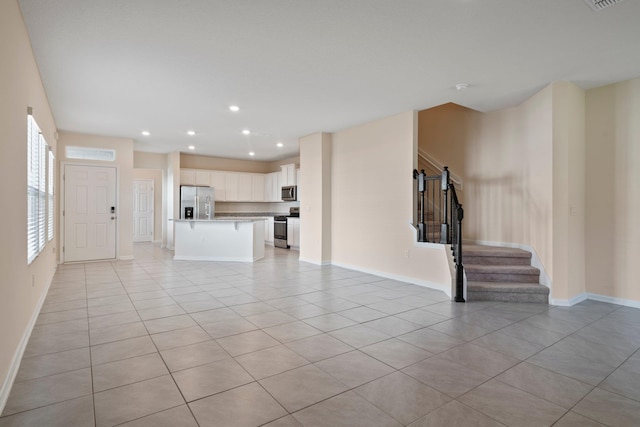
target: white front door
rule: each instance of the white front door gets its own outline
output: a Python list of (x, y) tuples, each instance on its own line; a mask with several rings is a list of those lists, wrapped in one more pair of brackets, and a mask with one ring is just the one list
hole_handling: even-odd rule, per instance
[(133, 185), (133, 222), (134, 220), (133, 229), (134, 233), (133, 238), (133, 242), (153, 241), (153, 230), (154, 226), (153, 215), (154, 198), (153, 189), (153, 180), (134, 180)]
[(64, 262), (109, 259), (115, 259), (116, 252), (116, 169), (112, 167), (66, 165), (64, 177), (65, 186), (64, 215)]

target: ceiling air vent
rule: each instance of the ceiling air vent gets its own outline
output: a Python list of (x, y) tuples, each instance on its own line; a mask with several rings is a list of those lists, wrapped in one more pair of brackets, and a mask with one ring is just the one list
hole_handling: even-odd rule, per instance
[(585, 0), (585, 1), (593, 10), (598, 11), (602, 10), (606, 8), (614, 5), (624, 0)]

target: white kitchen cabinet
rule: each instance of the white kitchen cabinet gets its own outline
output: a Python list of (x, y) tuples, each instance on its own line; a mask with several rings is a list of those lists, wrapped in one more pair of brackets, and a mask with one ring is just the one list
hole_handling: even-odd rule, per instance
[(180, 185), (195, 185), (196, 181), (195, 176), (195, 171), (191, 170), (180, 169)]
[(268, 174), (233, 172), (209, 170), (185, 169), (180, 170), (180, 185), (194, 185), (209, 186), (214, 188), (216, 201), (243, 202), (272, 202), (281, 201), (281, 188), (285, 183), (285, 174), (282, 172), (275, 172)]
[(270, 202), (274, 202), (281, 201), (281, 185), (280, 185), (282, 173), (280, 172), (273, 172), (275, 173), (264, 174), (264, 201)]
[(220, 171), (210, 171), (210, 186), (215, 189), (215, 201), (226, 201), (226, 180), (225, 173)]
[(252, 201), (252, 177), (250, 174), (238, 173), (238, 201)]
[(226, 197), (226, 201), (239, 201), (239, 174), (235, 173), (225, 173), (225, 183)]
[(265, 243), (272, 245), (274, 244), (274, 221), (273, 217), (270, 217), (265, 219)]
[(252, 174), (251, 177), (252, 190), (251, 193), (251, 201), (258, 202), (262, 202), (266, 201), (265, 196), (265, 175), (261, 174)]
[(290, 164), (281, 166), (282, 172), (282, 181), (281, 186), (289, 186), (296, 185), (296, 169), (295, 164)]
[(282, 195), (281, 188), (284, 184), (283, 183), (283, 176), (282, 172), (275, 172), (277, 173), (273, 173), (274, 178), (273, 179), (273, 187), (274, 189), (273, 194), (274, 198), (273, 201), (282, 201)]
[(264, 201), (269, 202), (273, 201), (273, 175), (271, 174), (265, 174), (264, 177)]
[(299, 248), (300, 244), (300, 218), (291, 218), (291, 217), (287, 219), (287, 244), (293, 248)]
[(207, 170), (198, 170), (196, 171), (195, 172), (195, 185), (202, 186), (210, 186), (210, 172)]

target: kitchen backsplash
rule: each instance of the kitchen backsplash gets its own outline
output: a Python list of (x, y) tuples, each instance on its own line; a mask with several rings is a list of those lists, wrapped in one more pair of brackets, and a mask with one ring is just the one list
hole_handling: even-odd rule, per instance
[(215, 204), (215, 208), (216, 214), (221, 213), (250, 213), (254, 212), (258, 213), (269, 212), (288, 214), (290, 207), (299, 207), (301, 202), (282, 202), (266, 203), (262, 202), (258, 203), (244, 202), (225, 202), (217, 201)]

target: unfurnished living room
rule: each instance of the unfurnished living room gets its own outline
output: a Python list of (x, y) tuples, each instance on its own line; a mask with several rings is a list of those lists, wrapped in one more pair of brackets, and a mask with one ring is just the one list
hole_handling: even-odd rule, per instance
[(640, 426), (640, 288), (634, 267), (640, 257), (640, 63), (640, 0), (466, 0), (184, 1), (0, 0), (0, 194), (5, 201), (0, 228), (0, 427), (35, 426), (325, 427), (430, 426)]

